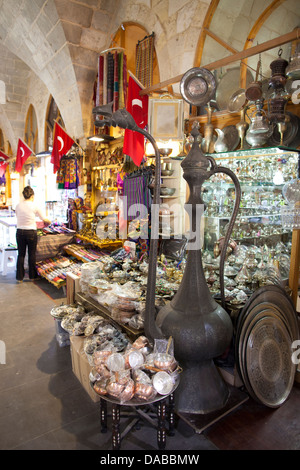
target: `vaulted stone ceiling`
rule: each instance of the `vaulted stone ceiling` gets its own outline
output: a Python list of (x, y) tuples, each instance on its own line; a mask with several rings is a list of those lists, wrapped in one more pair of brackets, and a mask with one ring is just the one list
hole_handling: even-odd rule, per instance
[[(160, 80), (163, 81), (183, 73), (197, 63), (197, 46), (207, 12), (211, 9), (213, 13), (208, 29), (226, 44), (214, 40), (213, 35), (207, 35), (200, 60), (201, 66), (244, 48), (249, 33), (263, 13), (269, 12), (254, 39), (253, 44), (260, 43), (288, 32), (299, 26), (299, 0), (211, 0), (0, 0), (0, 54), (1, 62), (0, 79), (6, 84), (6, 104), (0, 104), (0, 126), (15, 152), (18, 138), (23, 137), (26, 114), (29, 104), (33, 104), (36, 110), (39, 129), (39, 150), (44, 150), (44, 122), (49, 95), (53, 96), (60, 109), (68, 132), (73, 136), (80, 139), (90, 134), (93, 86), (97, 71), (97, 60), (100, 51), (109, 47), (114, 35), (122, 23), (133, 22), (140, 24), (150, 33), (155, 32), (155, 44), (160, 73)], [(277, 49), (263, 56), (263, 66), (267, 69), (270, 61), (277, 57)], [(288, 60), (290, 52), (288, 44), (284, 49), (284, 57)], [(253, 69), (257, 61), (257, 57), (252, 59)]]

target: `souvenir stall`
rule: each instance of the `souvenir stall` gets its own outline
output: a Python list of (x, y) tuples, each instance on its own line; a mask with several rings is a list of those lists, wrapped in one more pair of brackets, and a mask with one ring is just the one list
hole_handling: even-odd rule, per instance
[[(293, 128), (299, 124), (292, 103), (281, 109), (279, 92), (284, 83), (285, 71), (280, 57), (272, 67), (270, 85), (274, 90), (271, 112), (267, 115), (259, 83), (249, 84), (245, 94), (230, 97), (228, 107), (235, 116), (235, 121), (227, 120), (213, 111), (211, 105), (217, 86), (214, 75), (207, 69), (193, 68), (181, 77), (180, 91), (191, 112), (181, 149), (173, 156), (171, 148), (159, 148), (150, 133), (140, 129), (127, 112), (104, 102), (101, 92), (93, 110), (96, 125), (111, 137), (111, 126), (140, 132), (153, 146), (153, 152), (137, 166), (123, 151), (122, 138), (111, 138), (94, 148), (90, 156), (91, 207), (85, 211), (74, 199), (70, 211), (78, 212), (74, 226), (74, 239), (63, 246), (61, 259), (68, 304), (52, 310), (57, 326), (57, 339), (61, 346), (71, 345), (73, 371), (93, 400), (101, 402), (103, 430), (106, 425), (106, 401), (113, 403), (114, 418), (113, 449), (120, 448), (119, 405), (138, 407), (155, 401), (169, 407), (198, 432), (245, 401), (249, 395), (266, 407), (277, 408), (289, 397), (297, 368), (287, 358), (292, 342), (300, 337), (294, 293), (299, 287), (299, 268), (293, 260), (300, 254), (296, 232), (299, 228), (299, 173), (298, 132)], [(182, 206), (186, 200), (191, 207), (189, 225), (184, 221), (172, 232), (170, 205), (174, 196)], [(159, 204), (158, 225), (150, 217), (152, 204)], [(131, 208), (137, 204), (147, 209), (137, 220)], [(191, 246), (190, 234), (200, 236), (201, 243)], [(194, 107), (207, 109), (205, 115), (193, 116)], [(205, 211), (196, 222), (197, 206), (205, 204)], [(102, 73), (99, 67), (98, 92), (103, 89)], [(51, 259), (48, 266), (54, 277), (58, 274)], [(279, 360), (271, 364), (268, 350)], [(276, 377), (270, 386), (269, 373)], [(195, 82), (206, 85), (194, 88)], [(164, 449), (164, 438), (158, 444)], [(249, 394), (240, 391), (242, 385)], [(183, 178), (189, 186), (182, 185)], [(209, 329), (210, 339), (205, 336)]]

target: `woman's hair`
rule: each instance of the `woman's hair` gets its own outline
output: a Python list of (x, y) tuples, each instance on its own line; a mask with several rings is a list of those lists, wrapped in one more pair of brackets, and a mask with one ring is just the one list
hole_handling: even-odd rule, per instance
[(23, 193), (22, 193), (25, 200), (30, 199), (30, 197), (34, 195), (34, 191), (30, 186), (26, 186), (23, 190)]

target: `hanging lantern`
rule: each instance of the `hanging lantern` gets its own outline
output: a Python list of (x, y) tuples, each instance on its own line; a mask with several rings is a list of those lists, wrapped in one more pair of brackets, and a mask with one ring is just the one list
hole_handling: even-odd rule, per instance
[(281, 47), (278, 52), (278, 58), (271, 62), (270, 67), (272, 72), (272, 76), (269, 80), (269, 84), (275, 91), (284, 89), (286, 82), (285, 70), (286, 70), (288, 63), (286, 60), (281, 58), (282, 51)]

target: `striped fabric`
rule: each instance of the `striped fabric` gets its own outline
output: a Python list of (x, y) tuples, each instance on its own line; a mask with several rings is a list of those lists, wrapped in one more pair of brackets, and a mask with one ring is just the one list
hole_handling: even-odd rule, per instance
[(124, 209), (125, 213), (123, 217), (129, 221), (134, 219), (137, 215), (134, 213), (131, 215), (129, 215), (130, 208), (135, 204), (139, 204), (143, 205), (149, 210), (151, 203), (151, 198), (150, 191), (148, 187), (149, 181), (149, 172), (146, 172), (140, 175), (134, 176), (127, 175), (124, 179), (123, 184), (123, 196), (127, 196), (127, 205)]
[(113, 90), (113, 111), (115, 112), (119, 107), (119, 60), (118, 62), (119, 57), (117, 52), (115, 52), (114, 57), (114, 64), (113, 62), (114, 70)]
[(113, 112), (120, 108), (124, 108), (127, 100), (127, 56), (122, 52), (115, 51), (113, 54), (109, 52), (100, 55), (98, 61), (98, 74), (97, 81), (95, 85), (94, 96), (94, 100), (95, 106), (107, 105), (109, 102), (113, 102)]
[(136, 76), (139, 81), (146, 87), (152, 86), (153, 76), (153, 68), (154, 46), (154, 33), (150, 34), (152, 35), (147, 36), (142, 40), (137, 42), (139, 43), (136, 46)]

